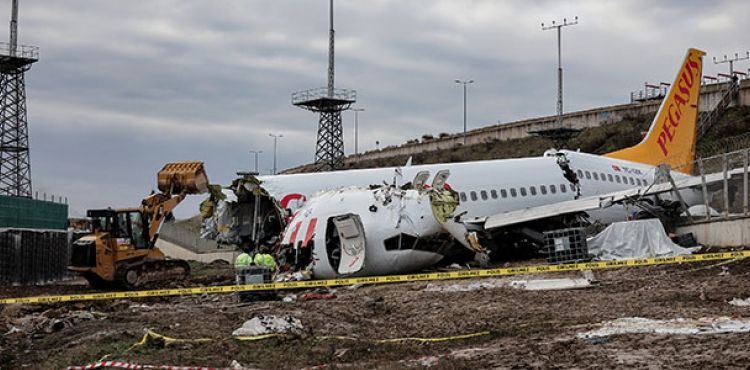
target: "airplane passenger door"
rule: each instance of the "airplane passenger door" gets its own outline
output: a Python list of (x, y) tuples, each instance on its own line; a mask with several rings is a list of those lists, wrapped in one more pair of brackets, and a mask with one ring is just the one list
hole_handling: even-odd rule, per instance
[(338, 269), (338, 273), (342, 275), (352, 274), (358, 272), (364, 267), (365, 253), (365, 239), (364, 230), (360, 218), (356, 215), (350, 214), (348, 215), (340, 216), (333, 219), (333, 223), (337, 230), (339, 238), (341, 250), (341, 258)]
[(435, 176), (432, 183), (432, 188), (436, 190), (441, 191), (443, 190), (448, 178), (450, 175), (450, 171), (448, 170), (440, 170)]
[(429, 171), (422, 171), (418, 172), (413, 181), (413, 188), (417, 190), (423, 190), (425, 186), (426, 182), (430, 175)]

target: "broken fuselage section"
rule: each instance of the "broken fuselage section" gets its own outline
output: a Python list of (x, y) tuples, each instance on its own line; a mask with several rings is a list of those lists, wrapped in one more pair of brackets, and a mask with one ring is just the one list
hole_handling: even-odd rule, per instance
[[(333, 278), (341, 276), (364, 276), (414, 272), (433, 265), (440, 261), (453, 244), (453, 240), (436, 217), (437, 208), (442, 207), (447, 191), (443, 194), (433, 191), (403, 190), (389, 185), (373, 189), (361, 188), (347, 188), (320, 193), (308, 201), (306, 205), (297, 211), (290, 221), (281, 243), (282, 250), (289, 254), (284, 259), (294, 262), (296, 268), (311, 270), (315, 278)], [(453, 192), (454, 210), (459, 198)]]
[(228, 189), (212, 185), (211, 197), (201, 204), (203, 219), (201, 236), (225, 244), (235, 245), (247, 252), (261, 251), (275, 255), (282, 272), (309, 271), (314, 278), (334, 278), (342, 276), (364, 276), (414, 272), (436, 264), (457, 245), (455, 237), (468, 247), (477, 236), (466, 231), (465, 227), (454, 219), (454, 212), (460, 203), (458, 193), (442, 185), (449, 174), (446, 170), (431, 187), (419, 181), (419, 175), (415, 180), (415, 185), (400, 187), (389, 185), (373, 186), (369, 188), (351, 187), (321, 192), (296, 204), (290, 204), (293, 200), (285, 199), (286, 209), (264, 190), (260, 182), (252, 174), (236, 179)]
[(260, 181), (251, 174), (239, 173), (240, 177), (234, 180), (229, 187), (223, 188), (219, 185), (210, 185), (210, 197), (200, 204), (200, 213), (202, 217), (202, 224), (200, 232), (202, 238), (213, 240), (220, 244), (227, 245), (234, 245), (245, 251), (253, 251), (261, 249), (272, 249), (276, 247), (286, 223), (286, 211), (260, 185)]

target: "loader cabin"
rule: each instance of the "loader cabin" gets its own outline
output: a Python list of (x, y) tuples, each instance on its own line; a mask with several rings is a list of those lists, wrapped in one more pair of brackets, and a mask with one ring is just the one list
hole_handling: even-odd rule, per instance
[(139, 209), (121, 209), (119, 210), (107, 209), (101, 210), (88, 210), (87, 215), (91, 220), (92, 228), (94, 232), (105, 232), (116, 238), (118, 245), (126, 244), (132, 246), (136, 249), (144, 249), (150, 247), (150, 242), (148, 237), (149, 221), (147, 217), (144, 217)]

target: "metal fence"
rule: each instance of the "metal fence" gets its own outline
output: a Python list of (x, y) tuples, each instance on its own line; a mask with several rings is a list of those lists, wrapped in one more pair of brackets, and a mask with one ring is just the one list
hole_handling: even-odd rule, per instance
[(45, 193), (43, 199), (38, 199), (0, 195), (0, 228), (54, 229), (61, 230), (65, 230), (68, 225), (68, 211), (67, 198), (63, 204), (63, 198), (51, 196), (49, 199)]
[(6, 285), (19, 284), (23, 285), (38, 284), (60, 280), (68, 276), (67, 268), (70, 254), (70, 247), (76, 236), (72, 232), (57, 230), (10, 229), (0, 229), (0, 285)]
[(699, 185), (683, 190), (682, 194), (693, 197), (693, 203), (697, 200), (704, 208), (697, 212), (693, 211), (689, 218), (682, 220), (683, 222), (708, 220), (750, 216), (750, 211), (748, 207), (750, 200), (748, 193), (750, 189), (748, 181), (748, 170), (750, 163), (750, 147), (706, 158), (699, 158), (692, 163), (691, 175), (699, 176), (701, 180)]

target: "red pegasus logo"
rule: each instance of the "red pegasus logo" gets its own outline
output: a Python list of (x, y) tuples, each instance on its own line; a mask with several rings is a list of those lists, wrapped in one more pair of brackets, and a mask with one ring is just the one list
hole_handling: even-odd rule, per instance
[(683, 109), (689, 102), (691, 97), (691, 90), (700, 72), (700, 67), (699, 62), (693, 59), (695, 56), (692, 52), (686, 63), (677, 82), (677, 90), (668, 104), (665, 117), (660, 128), (661, 130), (657, 139), (657, 143), (665, 157), (669, 154), (669, 145), (673, 140), (677, 132), (677, 127), (679, 126), (682, 115)]

